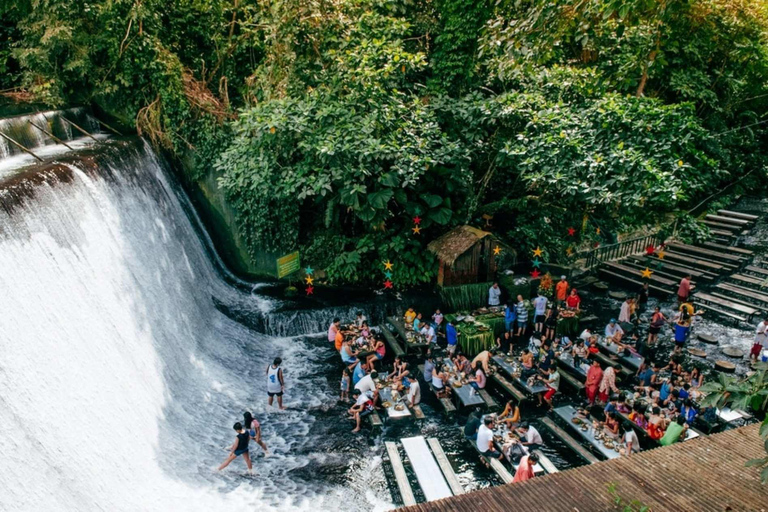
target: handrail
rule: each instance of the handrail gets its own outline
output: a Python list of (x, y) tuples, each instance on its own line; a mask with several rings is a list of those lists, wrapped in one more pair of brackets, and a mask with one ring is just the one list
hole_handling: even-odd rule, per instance
[(592, 250), (588, 253), (585, 266), (588, 271), (603, 262), (618, 260), (628, 256), (644, 253), (649, 246), (657, 246), (661, 241), (658, 231), (657, 233), (631, 239), (616, 243), (599, 247)]

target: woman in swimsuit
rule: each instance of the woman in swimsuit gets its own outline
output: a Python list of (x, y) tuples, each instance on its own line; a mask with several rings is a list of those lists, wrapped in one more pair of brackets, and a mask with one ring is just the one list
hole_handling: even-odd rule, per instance
[(269, 456), (269, 452), (267, 446), (262, 440), (262, 435), (260, 425), (260, 423), (253, 417), (251, 412), (244, 412), (244, 422), (243, 424), (249, 432), (251, 438), (264, 450), (265, 456)]
[(373, 353), (367, 356), (366, 361), (370, 368), (374, 368), (374, 363), (383, 359), (386, 352), (386, 348), (384, 344), (381, 340), (375, 340), (373, 346)]

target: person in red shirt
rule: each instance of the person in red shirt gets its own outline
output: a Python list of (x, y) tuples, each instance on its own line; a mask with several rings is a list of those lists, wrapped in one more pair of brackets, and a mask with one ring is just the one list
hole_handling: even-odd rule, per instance
[(594, 360), (587, 374), (586, 385), (585, 383), (587, 397), (590, 404), (594, 404), (603, 376), (603, 371), (598, 360)]
[(534, 468), (535, 465), (538, 461), (538, 455), (535, 453), (531, 453), (530, 455), (524, 456), (521, 459), (518, 467), (515, 473), (512, 483), (525, 481), (535, 477)]
[(572, 288), (570, 293), (566, 299), (566, 304), (569, 309), (579, 309), (579, 307), (581, 300), (575, 288)]
[(677, 294), (679, 302), (682, 303), (686, 302), (689, 296), (690, 292), (690, 283), (692, 276), (688, 275), (682, 279), (679, 286)]
[(560, 280), (556, 286), (556, 299), (561, 302), (566, 300), (567, 295), (567, 291), (569, 286), (565, 275), (562, 275)]

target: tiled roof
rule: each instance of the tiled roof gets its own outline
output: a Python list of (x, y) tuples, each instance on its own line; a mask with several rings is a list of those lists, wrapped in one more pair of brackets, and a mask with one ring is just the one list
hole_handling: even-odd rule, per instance
[(643, 452), (631, 457), (623, 457), (540, 477), (524, 482), (497, 486), (433, 502), (400, 509), (409, 512), (440, 511), (504, 512), (593, 512), (618, 510), (608, 490), (609, 483), (615, 483), (618, 495), (627, 500), (636, 500), (655, 511), (696, 512), (716, 511), (751, 512), (768, 511), (768, 486), (761, 485), (757, 468), (743, 466), (747, 460), (766, 456), (758, 433), (759, 425), (751, 425), (729, 431)]

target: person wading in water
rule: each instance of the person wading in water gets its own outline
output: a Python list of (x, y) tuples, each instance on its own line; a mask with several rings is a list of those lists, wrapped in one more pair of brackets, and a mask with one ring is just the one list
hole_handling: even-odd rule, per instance
[(280, 410), (286, 409), (283, 405), (282, 397), (284, 389), (284, 381), (282, 369), (280, 367), (282, 361), (279, 357), (274, 359), (273, 363), (266, 369), (267, 381), (268, 405), (272, 406), (274, 397), (277, 396), (278, 405)]
[(226, 467), (236, 458), (241, 455), (242, 455), (246, 463), (249, 473), (252, 473), (252, 463), (249, 454), (248, 446), (250, 438), (249, 432), (243, 428), (243, 425), (239, 422), (234, 424), (233, 428), (237, 433), (236, 440), (229, 449), (230, 453), (227, 459), (219, 466), (218, 470), (220, 471)]

